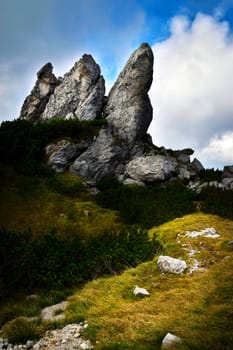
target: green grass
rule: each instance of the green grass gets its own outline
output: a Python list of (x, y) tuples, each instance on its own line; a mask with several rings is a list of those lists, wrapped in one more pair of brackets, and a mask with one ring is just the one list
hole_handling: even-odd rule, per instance
[(43, 233), (55, 228), (61, 237), (65, 238), (74, 235), (78, 232), (84, 239), (93, 234), (99, 234), (106, 230), (111, 230), (119, 228), (120, 223), (116, 212), (102, 208), (93, 202), (93, 196), (87, 192), (78, 178), (70, 174), (60, 174), (48, 179), (38, 178), (33, 178), (16, 174), (11, 168), (3, 168), (1, 173), (0, 184), (0, 224), (2, 228), (20, 231), (30, 228), (35, 237), (41, 237)]
[[(233, 340), (232, 329), (233, 325), (232, 310), (232, 297), (233, 283), (232, 279), (233, 257), (233, 251), (225, 242), (232, 240), (233, 232), (233, 222), (215, 216), (198, 213), (174, 220), (159, 227), (152, 229), (150, 233), (159, 232), (161, 241), (166, 242), (164, 253), (176, 257), (181, 257), (188, 261), (187, 253), (181, 249), (176, 239), (178, 233), (182, 235), (188, 230), (197, 230), (213, 226), (222, 236), (218, 239), (202, 239), (203, 245), (198, 259), (205, 262), (205, 266), (209, 269), (202, 272), (195, 272), (191, 275), (187, 272), (181, 275), (161, 274), (156, 263), (157, 257), (152, 261), (144, 263), (133, 269), (129, 269), (119, 276), (99, 279), (89, 283), (70, 298), (70, 305), (66, 314), (67, 322), (71, 322), (78, 315), (84, 317), (91, 327), (87, 330), (87, 334), (96, 344), (95, 349), (127, 349), (153, 349), (160, 348), (161, 341), (167, 332), (174, 333), (183, 339), (183, 348), (190, 349), (230, 349)], [(136, 284), (147, 289), (151, 294), (150, 298), (140, 299), (134, 297), (133, 290)], [(188, 237), (182, 237), (182, 242), (187, 243)], [(200, 245), (196, 239), (193, 245)]]
[[(68, 299), (70, 303), (66, 312), (64, 321), (57, 323), (38, 323), (33, 331), (41, 336), (46, 330), (73, 322), (88, 321), (89, 327), (85, 331), (85, 336), (92, 340), (96, 350), (111, 349), (126, 349), (145, 350), (160, 349), (162, 340), (168, 331), (182, 338), (183, 342), (178, 349), (205, 350), (230, 350), (233, 339), (232, 331), (233, 323), (232, 311), (233, 301), (232, 291), (233, 287), (232, 271), (233, 267), (233, 249), (228, 243), (233, 237), (233, 222), (216, 216), (200, 213), (196, 213), (173, 220), (158, 227), (153, 228), (148, 232), (151, 236), (155, 233), (164, 247), (163, 254), (183, 258), (190, 264), (189, 256), (180, 244), (191, 244), (193, 249), (200, 249), (196, 258), (204, 264), (207, 269), (203, 271), (197, 271), (192, 274), (186, 272), (181, 275), (161, 274), (157, 266), (157, 256), (152, 260), (125, 271), (120, 275), (95, 279), (76, 291)], [(10, 313), (10, 300), (8, 307), (8, 316), (3, 323), (4, 312), (0, 313), (2, 324), (8, 321), (8, 329), (18, 336), (18, 331), (21, 327), (18, 323), (18, 317), (38, 314), (38, 309), (67, 297), (60, 294), (58, 298), (51, 300), (53, 292), (50, 296), (43, 295), (37, 300), (38, 308), (16, 302)], [(191, 239), (185, 236), (187, 230), (200, 230), (207, 227), (214, 227), (221, 236), (217, 239), (206, 238), (196, 239)], [(134, 296), (133, 291), (136, 284), (147, 289), (150, 293), (150, 297), (142, 299)], [(22, 335), (30, 333), (30, 329), (23, 323)], [(7, 312), (7, 308), (5, 304), (5, 316)], [(17, 321), (17, 327), (15, 327), (15, 317)], [(176, 240), (179, 236), (180, 243)]]

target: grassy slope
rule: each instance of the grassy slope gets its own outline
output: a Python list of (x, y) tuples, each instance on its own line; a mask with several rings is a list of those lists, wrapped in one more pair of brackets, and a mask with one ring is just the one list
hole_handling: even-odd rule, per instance
[[(159, 349), (162, 339), (167, 332), (174, 333), (184, 339), (183, 348), (190, 349), (230, 349), (233, 341), (232, 331), (233, 327), (232, 298), (233, 282), (232, 278), (233, 258), (233, 252), (227, 242), (233, 239), (233, 222), (211, 215), (197, 213), (177, 219), (151, 230), (151, 234), (155, 232), (165, 244), (165, 254), (175, 257), (183, 257), (187, 262), (191, 263), (186, 251), (182, 248), (181, 244), (191, 244), (194, 249), (198, 248), (200, 252), (195, 256), (207, 270), (194, 272), (192, 275), (187, 272), (181, 275), (161, 274), (158, 269), (156, 262), (157, 258), (152, 261), (144, 263), (133, 269), (129, 269), (119, 276), (98, 279), (91, 282), (73, 296), (67, 314), (67, 323), (82, 318), (88, 319), (90, 327), (87, 335), (97, 342), (95, 348), (100, 349)], [(201, 238), (192, 240), (182, 236), (186, 230), (199, 230), (208, 227), (214, 227), (221, 235), (219, 239)], [(133, 290), (136, 284), (149, 290), (151, 294), (150, 298), (140, 299), (134, 297)], [(181, 234), (180, 243), (177, 242), (177, 234)]]
[[(119, 227), (119, 221), (116, 213), (110, 210), (101, 208), (92, 201), (92, 196), (83, 188), (79, 179), (71, 174), (64, 174), (56, 175), (56, 181), (37, 178), (31, 178), (15, 174), (12, 169), (4, 169), (1, 175), (0, 192), (0, 219), (1, 227), (18, 231), (30, 228), (37, 238), (55, 227), (60, 235), (65, 238), (77, 233), (85, 239), (91, 234), (97, 234), (109, 229), (110, 230)], [(62, 191), (68, 192), (73, 195), (64, 194)]]
[[(172, 332), (183, 338), (188, 349), (230, 349), (233, 339), (232, 334), (232, 294), (233, 286), (232, 277), (233, 253), (227, 242), (233, 239), (233, 222), (211, 215), (196, 213), (175, 220), (150, 230), (151, 237), (156, 232), (165, 248), (163, 254), (184, 258), (188, 261), (187, 252), (182, 249), (181, 244), (177, 242), (177, 235), (181, 234), (180, 243), (190, 244), (201, 252), (194, 256), (209, 269), (203, 272), (187, 273), (180, 276), (167, 274), (161, 275), (157, 267), (156, 258), (152, 261), (141, 264), (137, 268), (128, 270), (119, 276), (98, 279), (91, 282), (71, 297), (71, 303), (67, 315), (66, 322), (79, 321), (86, 318), (90, 325), (87, 336), (97, 341), (95, 349), (159, 349), (163, 336), (168, 332)], [(16, 176), (12, 170), (6, 169), (1, 178), (0, 211), (1, 215), (0, 219), (1, 225), (11, 229), (22, 230), (29, 226), (36, 235), (40, 235), (54, 227), (64, 238), (77, 232), (85, 238), (90, 234), (98, 234), (107, 229), (112, 229), (120, 226), (119, 220), (115, 212), (101, 208), (92, 202), (91, 196), (82, 189), (78, 179), (68, 174), (58, 176), (58, 183), (64, 191), (76, 189), (73, 196), (65, 195), (54, 189), (54, 184), (48, 185), (47, 180), (27, 178), (23, 176)], [(186, 230), (198, 230), (206, 227), (215, 227), (222, 236), (218, 239), (201, 239), (202, 245), (199, 245), (200, 240), (190, 240), (182, 236)], [(135, 298), (132, 292), (136, 284), (149, 290), (151, 294), (150, 298), (140, 299)]]

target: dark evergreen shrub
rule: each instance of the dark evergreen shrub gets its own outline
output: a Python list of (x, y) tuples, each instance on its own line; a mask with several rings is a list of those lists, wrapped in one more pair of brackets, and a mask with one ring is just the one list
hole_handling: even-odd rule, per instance
[(195, 211), (194, 198), (195, 200), (195, 193), (189, 189), (180, 182), (174, 182), (166, 186), (152, 185), (144, 187), (133, 185), (135, 186), (125, 186), (116, 182), (116, 180), (106, 180), (97, 185), (103, 190), (96, 197), (97, 203), (104, 207), (119, 211), (121, 220), (127, 224), (137, 224), (147, 228), (154, 226)]
[(207, 187), (202, 190), (197, 199), (201, 202), (200, 207), (203, 212), (209, 213), (217, 215), (233, 220), (233, 191), (231, 190), (226, 190), (220, 189), (213, 187)]
[(223, 173), (221, 170), (212, 168), (210, 169), (202, 169), (199, 173), (200, 180), (203, 180), (205, 182), (216, 181), (220, 181)]
[(1, 293), (3, 294), (13, 290), (23, 290), (29, 292), (35, 288), (44, 288), (49, 289), (53, 288), (74, 286), (89, 280), (106, 274), (119, 273), (126, 267), (133, 266), (143, 261), (151, 259), (161, 246), (156, 239), (150, 240), (146, 231), (136, 227), (132, 227), (118, 232), (106, 232), (98, 236), (91, 236), (85, 243), (77, 235), (64, 240), (58, 238), (55, 230), (51, 230), (40, 239), (33, 239), (33, 235), (29, 230), (24, 232), (15, 232), (2, 229), (0, 232), (1, 245), (0, 246), (0, 285), (2, 289)]

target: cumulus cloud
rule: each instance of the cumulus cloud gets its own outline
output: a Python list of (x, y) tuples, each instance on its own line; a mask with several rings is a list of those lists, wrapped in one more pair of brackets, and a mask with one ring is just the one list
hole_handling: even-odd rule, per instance
[(218, 165), (222, 163), (226, 165), (230, 165), (233, 164), (233, 132), (226, 132), (226, 133), (220, 136), (215, 136), (211, 138), (207, 146), (203, 148), (200, 152), (199, 156), (207, 162), (207, 163), (211, 161)]
[[(216, 150), (213, 135), (220, 135), (218, 145), (223, 151), (225, 143), (233, 132), (233, 100), (232, 96), (233, 86), (233, 39), (229, 32), (228, 24), (216, 18), (199, 13), (191, 23), (186, 16), (178, 16), (172, 19), (170, 26), (171, 34), (168, 39), (160, 43), (156, 43), (153, 47), (155, 57), (154, 80), (150, 94), (154, 110), (154, 118), (150, 130), (155, 144), (173, 148), (193, 147), (199, 154), (204, 156), (205, 165), (212, 166), (217, 158), (210, 157), (207, 165), (208, 153), (213, 155)], [(232, 162), (233, 147), (230, 143), (230, 150), (220, 159), (224, 162)]]

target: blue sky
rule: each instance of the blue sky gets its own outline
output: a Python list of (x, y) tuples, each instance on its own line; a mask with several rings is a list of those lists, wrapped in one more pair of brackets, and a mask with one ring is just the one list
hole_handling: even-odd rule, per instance
[(155, 58), (154, 79), (150, 94), (154, 110), (153, 121), (149, 130), (156, 145), (177, 149), (192, 147), (196, 155), (206, 167), (222, 167), (227, 164), (233, 164), (233, 34), (233, 0), (116, 0), (112, 1), (98, 0), (0, 0), (0, 120), (9, 120), (17, 118), (24, 99), (33, 87), (36, 77), (36, 73), (46, 62), (52, 62), (56, 76), (64, 75), (84, 53), (90, 53), (100, 65), (108, 89), (110, 88), (131, 53), (143, 42), (148, 42), (153, 49)]

